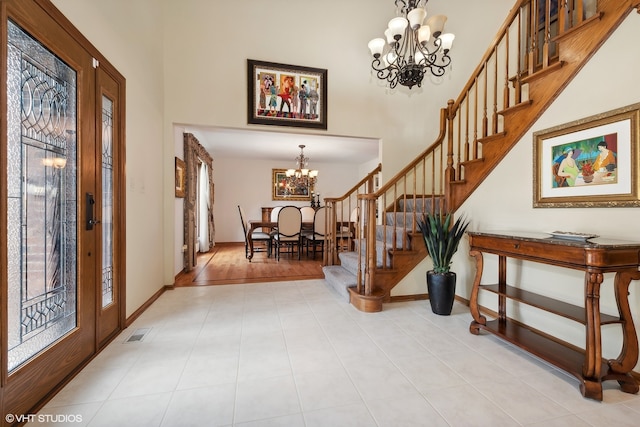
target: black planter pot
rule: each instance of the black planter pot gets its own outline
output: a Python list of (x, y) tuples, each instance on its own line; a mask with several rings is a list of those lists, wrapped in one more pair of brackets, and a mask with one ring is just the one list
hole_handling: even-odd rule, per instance
[(435, 273), (431, 270), (426, 273), (428, 292), (430, 304), (433, 312), (439, 315), (450, 315), (451, 313), (455, 297), (456, 275), (454, 272), (442, 273)]

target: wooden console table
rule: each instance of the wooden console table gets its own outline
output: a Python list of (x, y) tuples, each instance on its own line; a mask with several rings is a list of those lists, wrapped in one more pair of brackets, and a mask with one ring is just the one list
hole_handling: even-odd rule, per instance
[[(477, 335), (481, 329), (494, 334), (555, 365), (581, 380), (580, 390), (585, 397), (602, 401), (602, 380), (617, 380), (623, 392), (636, 394), (640, 386), (630, 373), (638, 361), (638, 340), (628, 302), (628, 291), (631, 280), (640, 280), (640, 243), (598, 238), (582, 241), (555, 238), (544, 233), (500, 232), (468, 232), (471, 256), (475, 258), (477, 268), (470, 300), (470, 308), (473, 319), (470, 326), (470, 332)], [(584, 307), (566, 303), (507, 284), (507, 257), (584, 271)], [(585, 346), (584, 351), (513, 320), (507, 317), (507, 299), (523, 303), (585, 325)], [(601, 324), (621, 324), (623, 337), (622, 348), (617, 359), (603, 359), (601, 348)], [(618, 317), (600, 313), (599, 295), (604, 273), (615, 273), (614, 285)], [(480, 312), (478, 301), (479, 289), (498, 294), (498, 319), (488, 321)], [(480, 284), (483, 272), (483, 252), (498, 255), (498, 284)], [(557, 286), (567, 286), (564, 282)]]

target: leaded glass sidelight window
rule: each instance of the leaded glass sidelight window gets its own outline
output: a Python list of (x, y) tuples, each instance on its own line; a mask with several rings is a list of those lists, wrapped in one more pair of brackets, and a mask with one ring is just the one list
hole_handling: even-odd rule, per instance
[(8, 22), (7, 69), (8, 128), (7, 143), (7, 185), (8, 367), (10, 371), (19, 366), (63, 336), (77, 325), (77, 271), (76, 250), (77, 246), (76, 119), (76, 72), (17, 26)]
[(101, 156), (102, 172), (102, 289), (102, 307), (104, 308), (113, 302), (113, 196), (113, 102), (104, 95), (102, 98), (102, 152)]

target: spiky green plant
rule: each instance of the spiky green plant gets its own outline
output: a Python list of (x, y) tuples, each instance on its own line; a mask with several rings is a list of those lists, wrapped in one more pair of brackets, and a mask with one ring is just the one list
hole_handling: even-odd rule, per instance
[(433, 271), (436, 273), (449, 273), (453, 256), (457, 250), (459, 243), (463, 236), (469, 224), (463, 217), (458, 218), (451, 227), (452, 216), (451, 213), (443, 214), (436, 214), (426, 213), (418, 222), (418, 226), (421, 232), (428, 252), (433, 262)]

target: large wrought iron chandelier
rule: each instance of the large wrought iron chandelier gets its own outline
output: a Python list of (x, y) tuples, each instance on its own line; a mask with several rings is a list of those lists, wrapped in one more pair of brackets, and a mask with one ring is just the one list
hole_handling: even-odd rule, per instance
[(425, 75), (428, 71), (435, 76), (443, 76), (451, 62), (449, 51), (455, 36), (450, 33), (443, 34), (444, 25), (447, 19), (446, 15), (435, 15), (427, 18), (427, 12), (425, 8), (429, 0), (395, 0), (397, 17), (390, 20), (387, 28), (384, 33), (386, 39), (378, 38), (371, 40), (368, 45), (373, 57), (372, 67), (379, 79), (388, 81), (390, 88), (395, 88), (398, 83), (411, 89), (416, 84), (419, 88)]
[(300, 154), (295, 158), (296, 162), (296, 169), (288, 169), (286, 172), (287, 187), (290, 189), (305, 189), (309, 191), (313, 188), (317, 180), (318, 172), (317, 170), (310, 170), (308, 167), (309, 158), (304, 156), (303, 149), (304, 151), (305, 145), (299, 145), (300, 150)]

